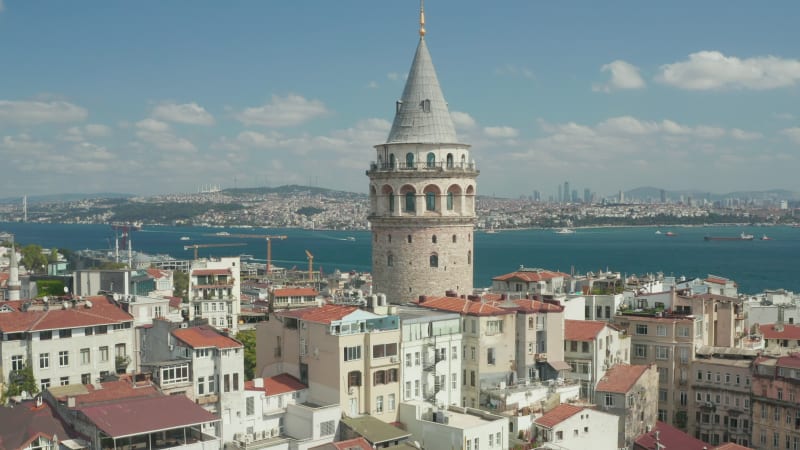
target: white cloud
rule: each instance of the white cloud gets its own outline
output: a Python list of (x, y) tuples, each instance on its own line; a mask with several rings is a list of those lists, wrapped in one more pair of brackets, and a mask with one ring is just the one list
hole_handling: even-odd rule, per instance
[(198, 125), (209, 126), (215, 123), (214, 117), (201, 106), (193, 102), (182, 104), (168, 103), (160, 104), (154, 108), (152, 115), (155, 118), (171, 122), (193, 125)]
[(404, 79), (406, 76), (400, 73), (396, 72), (391, 72), (387, 74), (387, 79), (391, 80), (392, 81), (398, 81)]
[(467, 113), (458, 111), (451, 111), (450, 115), (454, 125), (458, 129), (470, 129), (476, 127), (476, 121), (472, 116)]
[(197, 150), (192, 142), (187, 139), (177, 136), (173, 133), (168, 124), (151, 118), (148, 118), (136, 123), (137, 130), (136, 136), (143, 141), (152, 145), (161, 150), (166, 150), (182, 152), (193, 152)]
[(519, 134), (518, 130), (512, 127), (504, 126), (495, 126), (493, 127), (485, 127), (484, 130), (485, 135), (491, 138), (516, 138)]
[(85, 120), (88, 114), (86, 109), (68, 102), (62, 101), (18, 101), (0, 100), (0, 125), (4, 122), (8, 123), (27, 124), (58, 123), (75, 122)]
[(98, 124), (88, 124), (85, 126), (76, 126), (68, 128), (66, 131), (59, 136), (63, 141), (80, 142), (84, 141), (88, 138), (106, 137), (112, 135), (112, 129), (106, 125)]
[(623, 60), (616, 60), (601, 67), (601, 72), (609, 72), (611, 77), (607, 83), (593, 86), (594, 91), (608, 92), (616, 90), (629, 89), (640, 89), (645, 87), (645, 83), (639, 73), (639, 68)]
[(371, 89), (375, 89), (379, 87), (379, 85), (376, 81), (372, 80), (374, 81), (370, 81), (367, 85), (367, 87)]
[(780, 133), (786, 136), (794, 142), (798, 144), (800, 144), (800, 127), (791, 127), (793, 128), (789, 128), (781, 130)]
[(112, 135), (112, 129), (106, 125), (100, 124), (87, 124), (84, 128), (87, 136), (94, 137), (104, 137)]
[(800, 60), (786, 59), (773, 56), (764, 56), (742, 59), (731, 56), (727, 56), (717, 51), (700, 51), (689, 55), (687, 60), (661, 66), (660, 71), (656, 78), (659, 82), (683, 89), (694, 90), (746, 89), (761, 90), (793, 86), (800, 80)]
[(0, 0), (0, 13), (2, 13), (3, 12), (5, 8), (4, 5), (3, 0)]
[(237, 119), (246, 125), (260, 125), (270, 127), (288, 127), (298, 125), (329, 112), (322, 102), (318, 100), (310, 100), (298, 95), (290, 94), (285, 97), (273, 96), (270, 103), (257, 107), (247, 108), (236, 116)]
[(507, 64), (497, 68), (493, 71), (496, 75), (505, 76), (520, 77), (524, 78), (531, 79), (535, 78), (534, 72), (528, 68), (522, 67), (517, 66), (513, 64)]
[(795, 116), (793, 114), (789, 113), (773, 113), (773, 117), (783, 120), (793, 120)]

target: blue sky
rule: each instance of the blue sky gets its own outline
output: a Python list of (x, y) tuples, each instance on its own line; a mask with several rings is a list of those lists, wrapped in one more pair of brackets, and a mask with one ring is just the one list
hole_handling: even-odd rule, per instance
[[(375, 156), (372, 146), (385, 142), (418, 39), (418, 1), (379, 2), (362, 0), (269, 2), (149, 1), (144, 2), (0, 0), (0, 197), (63, 192), (128, 192), (138, 194), (194, 192), (203, 184), (244, 187), (298, 183), (366, 193), (369, 180), (363, 173)], [(473, 145), (473, 156), (480, 168), (479, 193), (516, 197), (537, 190), (550, 196), (564, 180), (582, 193), (587, 186), (601, 196), (640, 186), (725, 192), (743, 189), (800, 188), (796, 173), (800, 165), (800, 53), (799, 2), (779, 1), (568, 2), (429, 0), (426, 5), (426, 39), (461, 141)]]

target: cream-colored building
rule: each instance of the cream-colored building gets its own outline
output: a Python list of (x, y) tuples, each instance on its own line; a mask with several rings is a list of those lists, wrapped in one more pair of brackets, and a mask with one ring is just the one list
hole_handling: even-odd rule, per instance
[(296, 377), (309, 387), (309, 401), (325, 404), (339, 403), (343, 413), (351, 417), (368, 414), (385, 422), (396, 421), (400, 398), (400, 321), (396, 315), (380, 315), (353, 306), (326, 304), (318, 307), (279, 311), (271, 314), (269, 320), (258, 324), (256, 328), (257, 342), (257, 361), (256, 374), (260, 376), (273, 376), (284, 372)]
[(420, 306), (434, 310), (457, 313), (461, 316), (462, 345), (461, 352), (461, 406), (475, 408), (487, 404), (489, 396), (481, 397), (481, 390), (490, 387), (513, 382), (516, 372), (515, 350), (516, 329), (515, 314), (517, 306), (514, 302), (508, 302), (505, 307), (497, 306), (493, 301), (482, 301), (479, 296), (470, 296), (466, 298), (454, 297), (430, 297), (422, 296), (419, 300)]
[(216, 259), (201, 259), (192, 261), (189, 276), (189, 319), (201, 318), (207, 320), (208, 324), (221, 330), (229, 330), (235, 333), (238, 329), (238, 321), (241, 308), (240, 301), (241, 296), (240, 279), (240, 262), (239, 257), (225, 257)]
[(617, 435), (608, 431), (618, 429), (619, 417), (615, 415), (587, 407), (568, 404), (561, 404), (552, 409), (534, 421), (534, 444), (545, 448), (562, 449), (572, 449), (617, 450)]
[(734, 442), (747, 447), (751, 444), (752, 417), (751, 398), (751, 372), (756, 351), (723, 347), (701, 347), (697, 352), (697, 357), (692, 364), (692, 392), (689, 404), (689, 422), (688, 433), (706, 442), (716, 445), (726, 442)]
[[(543, 301), (528, 299), (513, 300), (516, 312), (516, 336), (515, 340), (516, 356), (515, 362), (517, 382), (532, 382), (540, 380), (547, 380), (562, 377), (569, 368), (564, 358), (563, 344), (564, 338), (564, 319), (565, 309), (554, 301)], [(508, 302), (504, 300), (495, 304), (502, 305)]]
[(478, 409), (450, 406), (445, 409), (430, 409), (429, 404), (421, 402), (404, 402), (400, 408), (400, 421), (412, 435), (410, 439), (419, 443), (423, 449), (451, 449), (455, 448), (476, 450), (485, 449), (509, 449), (509, 421), (507, 417)]
[(617, 436), (619, 448), (631, 448), (636, 437), (649, 430), (654, 426), (657, 420), (658, 373), (655, 364), (639, 365), (617, 364), (609, 369), (599, 381), (593, 396), (596, 405), (605, 411), (616, 415), (620, 418)]
[(564, 320), (564, 357), (571, 369), (566, 376), (571, 379), (579, 381), (581, 385), (581, 398), (594, 399), (594, 389), (599, 380), (603, 378), (607, 370), (616, 364), (628, 364), (630, 360), (630, 339), (624, 332), (604, 321), (574, 320)]

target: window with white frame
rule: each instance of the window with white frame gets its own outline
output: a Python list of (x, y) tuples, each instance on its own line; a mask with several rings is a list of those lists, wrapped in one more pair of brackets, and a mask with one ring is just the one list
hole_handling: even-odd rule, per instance
[(90, 350), (89, 348), (84, 348), (80, 350), (81, 365), (87, 365), (91, 363)]
[(487, 320), (486, 334), (491, 335), (498, 334), (503, 332), (503, 320)]
[(634, 356), (638, 358), (646, 358), (647, 356), (647, 346), (643, 344), (634, 344)]
[(247, 397), (246, 400), (246, 416), (250, 416), (254, 415), (255, 411), (255, 398), (253, 397)]
[(667, 336), (667, 327), (664, 325), (657, 325), (657, 336), (658, 336), (662, 337)]
[(376, 399), (376, 412), (378, 413), (382, 413), (384, 408), (383, 401), (384, 400), (382, 395), (378, 395)]
[(681, 337), (685, 338), (690, 337), (689, 327), (684, 326), (680, 326), (678, 327), (677, 328), (677, 333), (678, 337)]
[(361, 359), (361, 346), (344, 347), (344, 361), (359, 360)]
[(12, 355), (11, 360), (11, 364), (12, 371), (19, 371), (23, 369), (24, 367), (24, 363), (23, 356), (21, 355)]
[(613, 407), (614, 405), (614, 398), (612, 394), (606, 392), (604, 400), (604, 405), (606, 406)]
[(646, 324), (636, 324), (636, 328), (635, 331), (636, 335), (647, 335), (648, 333), (648, 325)]
[(669, 347), (665, 346), (655, 346), (655, 349), (656, 359), (663, 360), (665, 360), (669, 358)]
[(68, 367), (69, 365), (69, 351), (59, 351), (59, 367)]
[(184, 382), (189, 382), (189, 374), (188, 365), (183, 365), (181, 366), (165, 367), (161, 368), (161, 378), (160, 383), (162, 386)]
[(387, 405), (388, 411), (394, 411), (395, 409), (395, 402), (396, 404), (395, 393), (394, 395), (393, 393), (388, 395), (387, 400)]
[(39, 356), (39, 363), (40, 369), (45, 369), (49, 368), (49, 358), (50, 354), (48, 353), (40, 353)]

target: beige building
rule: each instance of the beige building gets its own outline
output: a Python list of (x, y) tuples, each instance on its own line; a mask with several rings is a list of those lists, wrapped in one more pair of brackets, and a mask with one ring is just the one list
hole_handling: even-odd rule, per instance
[(796, 353), (787, 356), (775, 357), (760, 357), (755, 360), (754, 365), (752, 385), (752, 446), (761, 449), (791, 449), (800, 448), (800, 388), (800, 354)]
[(241, 308), (240, 267), (240, 261), (238, 257), (230, 257), (215, 259), (201, 259), (192, 261), (189, 276), (189, 291), (188, 295), (190, 304), (189, 313), (189, 319), (203, 318), (210, 325), (221, 330), (237, 331), (239, 316)]
[[(548, 380), (563, 377), (569, 367), (565, 361), (562, 343), (564, 339), (564, 308), (555, 301), (543, 301), (528, 299), (517, 299), (512, 301), (516, 308), (516, 361), (515, 359), (517, 381), (530, 382), (541, 380)], [(504, 299), (494, 304), (503, 305), (509, 303)]]
[(616, 364), (628, 364), (630, 360), (630, 344), (631, 340), (623, 331), (604, 321), (576, 320), (564, 320), (564, 357), (571, 369), (567, 374), (567, 378), (577, 380), (581, 385), (581, 398), (594, 399), (594, 389), (599, 380), (602, 379), (608, 369)]
[(751, 369), (756, 352), (747, 350), (721, 347), (701, 347), (697, 352), (697, 357), (692, 364), (692, 396), (689, 401), (689, 422), (688, 433), (706, 442), (716, 445), (726, 442), (732, 442), (748, 447), (751, 442)]
[(615, 316), (614, 324), (625, 330), (631, 340), (630, 362), (638, 365), (655, 363), (659, 376), (658, 420), (672, 424), (685, 430), (688, 423), (688, 404), (691, 393), (689, 383), (691, 363), (694, 358), (694, 349), (703, 344), (703, 321), (699, 316), (667, 314), (660, 312), (639, 312), (629, 311)]
[(488, 403), (488, 396), (481, 398), (481, 390), (490, 387), (512, 382), (516, 373), (515, 346), (516, 327), (515, 316), (517, 305), (512, 302), (504, 303), (502, 307), (491, 301), (482, 301), (477, 295), (468, 298), (452, 297), (420, 297), (419, 306), (440, 311), (453, 312), (461, 315), (462, 346), (461, 351), (461, 406), (475, 408)]
[(569, 284), (570, 276), (564, 273), (537, 268), (526, 268), (522, 265), (517, 271), (495, 277), (492, 280), (492, 292), (523, 293), (539, 295), (550, 295), (563, 294), (569, 292)]
[(256, 373), (261, 376), (272, 376), (287, 372), (309, 386), (309, 401), (325, 404), (339, 403), (343, 413), (351, 417), (368, 414), (385, 422), (397, 421), (400, 396), (400, 337), (399, 318), (395, 315), (380, 315), (352, 306), (327, 304), (317, 307), (280, 311), (270, 314), (270, 320), (257, 324), (257, 362)]
[(617, 443), (617, 448), (631, 448), (636, 437), (650, 430), (655, 424), (657, 420), (657, 397), (659, 388), (658, 373), (655, 364), (643, 365), (635, 365), (619, 364), (610, 368), (598, 382), (593, 398), (596, 405), (609, 413), (619, 416)]

